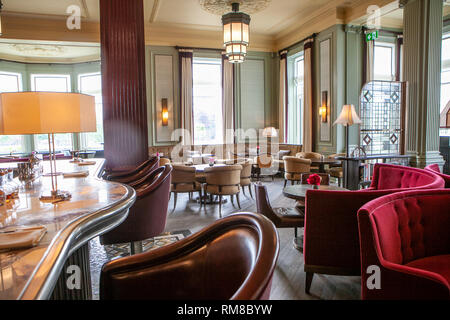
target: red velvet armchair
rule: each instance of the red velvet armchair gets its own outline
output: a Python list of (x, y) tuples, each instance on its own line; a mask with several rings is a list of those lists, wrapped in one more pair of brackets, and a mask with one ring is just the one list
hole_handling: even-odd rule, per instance
[[(362, 299), (450, 299), (450, 190), (442, 189), (438, 190), (412, 191), (397, 193), (379, 198), (364, 205), (358, 212), (358, 217), (361, 253), (361, 278)], [(367, 272), (368, 266), (379, 266), (379, 286), (369, 288), (366, 283), (377, 284), (371, 278), (373, 271)]]
[(424, 168), (437, 174), (442, 178), (444, 179), (445, 183), (445, 188), (450, 188), (450, 175), (448, 175), (441, 173), (439, 165), (435, 164), (433, 164), (428, 166)]
[(304, 270), (306, 274), (306, 282), (305, 291), (309, 293), (310, 288), (314, 273), (337, 275), (360, 275), (360, 254), (357, 215), (358, 210), (366, 203), (379, 197), (396, 192), (418, 189), (432, 189), (444, 187), (444, 180), (437, 175), (426, 170), (401, 166), (384, 164), (375, 164), (373, 180), (370, 188), (358, 191), (332, 191), (308, 190), (306, 195), (304, 241)]

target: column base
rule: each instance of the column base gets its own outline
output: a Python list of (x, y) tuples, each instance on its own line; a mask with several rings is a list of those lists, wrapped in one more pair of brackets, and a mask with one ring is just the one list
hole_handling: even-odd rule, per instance
[(410, 163), (411, 167), (424, 168), (429, 165), (434, 164), (438, 164), (442, 172), (445, 162), (444, 158), (443, 157), (440, 153), (439, 151), (429, 151), (424, 154), (420, 155), (416, 153), (408, 153), (414, 156), (410, 159)]

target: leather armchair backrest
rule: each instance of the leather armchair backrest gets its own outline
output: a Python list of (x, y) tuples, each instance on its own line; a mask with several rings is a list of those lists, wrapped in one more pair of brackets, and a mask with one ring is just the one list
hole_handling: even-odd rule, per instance
[(280, 220), (274, 212), (270, 204), (266, 186), (260, 183), (256, 183), (254, 184), (255, 188), (255, 192), (256, 204), (257, 212), (265, 216), (270, 220), (278, 227)]
[(159, 165), (159, 157), (153, 157), (136, 168), (132, 170), (125, 173), (107, 175), (107, 180), (122, 183), (127, 184), (131, 182), (136, 181), (146, 176), (150, 172), (157, 168)]
[(174, 244), (140, 254), (111, 261), (103, 267), (100, 282), (100, 299), (138, 299), (179, 300), (222, 300), (229, 299), (244, 300), (267, 299), (269, 296), (272, 278), (279, 252), (279, 239), (275, 228), (271, 222), (261, 215), (247, 213), (232, 215), (217, 221), (199, 232)]
[(111, 231), (101, 237), (101, 243), (105, 244), (120, 243), (145, 240), (161, 234), (164, 230), (167, 216), (169, 199), (172, 166), (166, 166), (160, 167), (155, 170), (148, 176), (146, 181), (136, 189), (137, 199), (134, 205), (130, 208), (128, 216), (123, 223)]

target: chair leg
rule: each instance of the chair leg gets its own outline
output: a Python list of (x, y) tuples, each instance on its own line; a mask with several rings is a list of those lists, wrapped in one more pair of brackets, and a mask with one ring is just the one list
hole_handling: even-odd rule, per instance
[(310, 294), (310, 289), (312, 282), (314, 274), (315, 273), (310, 272), (306, 272), (305, 290), (305, 293)]
[(250, 184), (249, 187), (248, 185), (250, 195), (253, 200), (253, 198), (251, 186)]
[(177, 202), (177, 192), (174, 192), (174, 206), (173, 210), (177, 209), (176, 208)]
[(199, 195), (200, 209), (202, 207), (203, 203), (202, 194), (202, 190), (199, 190)]
[(291, 180), (291, 185), (294, 185), (294, 180)]
[(242, 187), (242, 191), (244, 195), (245, 196), (246, 196), (245, 191), (245, 187)]
[(237, 201), (239, 209), (241, 209), (239, 196), (239, 192), (238, 194), (236, 194)]
[(219, 215), (221, 219), (222, 217), (222, 212), (221, 214), (222, 210), (222, 195), (219, 195)]
[(284, 188), (285, 188), (287, 184), (287, 180), (285, 178), (284, 183)]
[(230, 195), (230, 201), (233, 207), (235, 206), (234, 203), (234, 196), (232, 195)]

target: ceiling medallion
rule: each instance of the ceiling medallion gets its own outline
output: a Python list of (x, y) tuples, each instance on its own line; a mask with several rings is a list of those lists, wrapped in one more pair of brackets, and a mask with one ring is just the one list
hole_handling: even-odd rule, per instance
[(267, 8), (272, 1), (273, 0), (199, 0), (200, 6), (206, 11), (213, 14), (218, 15), (223, 15), (230, 12), (230, 8), (233, 3), (239, 3), (240, 7), (240, 11), (244, 12), (248, 14), (254, 14), (259, 12)]

